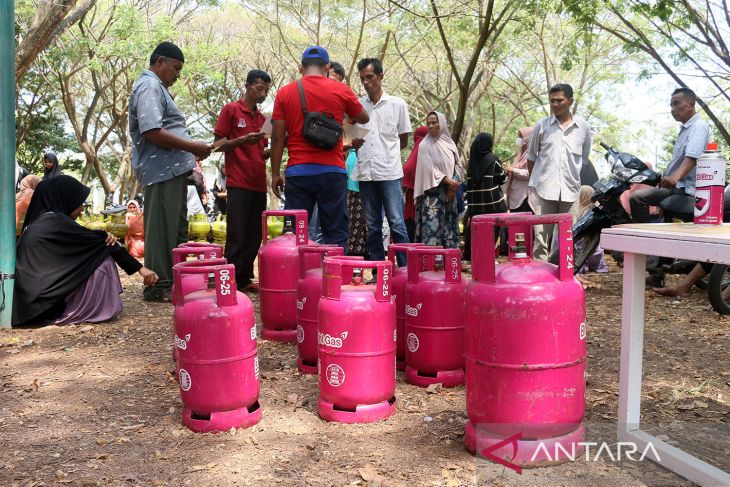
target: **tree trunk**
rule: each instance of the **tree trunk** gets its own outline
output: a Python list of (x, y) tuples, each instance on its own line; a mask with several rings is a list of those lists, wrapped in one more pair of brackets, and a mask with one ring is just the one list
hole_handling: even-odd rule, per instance
[(95, 3), (95, 0), (86, 0), (72, 11), (77, 2), (73, 0), (55, 0), (51, 2), (41, 2), (30, 28), (18, 46), (16, 53), (16, 84), (19, 82), (40, 53), (50, 45), (55, 39), (87, 13)]

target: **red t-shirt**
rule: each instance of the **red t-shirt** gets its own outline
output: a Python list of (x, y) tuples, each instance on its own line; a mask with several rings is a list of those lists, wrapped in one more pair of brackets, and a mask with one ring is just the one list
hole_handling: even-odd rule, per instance
[[(266, 146), (266, 138), (255, 144), (245, 144), (225, 153), (226, 186), (260, 192), (267, 192), (266, 173), (266, 165), (263, 155), (263, 151)], [(218, 136), (231, 140), (253, 132), (259, 132), (265, 120), (265, 116), (258, 109), (254, 112), (246, 106), (242, 99), (238, 101), (226, 104), (223, 108), (215, 126), (214, 133)]]
[[(303, 123), (303, 114), (296, 81), (290, 83), (278, 90), (274, 105), (272, 120), (285, 120), (288, 137), (287, 149), (289, 157), (287, 166), (310, 163), (337, 166), (345, 169), (342, 141), (334, 149), (326, 150), (316, 147), (305, 140), (302, 135)], [(357, 116), (363, 108), (353, 91), (344, 83), (322, 76), (304, 76), (303, 83), (308, 112), (330, 112), (338, 123), (342, 124), (345, 112), (350, 117)]]

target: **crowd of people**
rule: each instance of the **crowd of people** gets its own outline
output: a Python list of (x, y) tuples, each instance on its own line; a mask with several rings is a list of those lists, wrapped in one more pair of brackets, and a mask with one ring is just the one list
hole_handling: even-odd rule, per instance
[[(466, 267), (471, 258), (470, 221), (481, 213), (530, 212), (540, 215), (571, 212), (576, 219), (591, 208), (591, 186), (581, 187), (581, 171), (589, 162), (593, 134), (587, 122), (572, 112), (573, 90), (569, 84), (559, 83), (549, 89), (550, 115), (518, 131), (513, 164), (504, 164), (495, 153), (493, 133), (481, 132), (472, 141), (465, 165), (442, 112), (433, 110), (414, 132), (407, 101), (385, 91), (385, 69), (379, 58), (361, 58), (356, 67), (365, 95), (359, 98), (345, 82), (345, 71), (320, 45), (307, 48), (301, 56), (300, 78), (281, 87), (275, 95), (270, 132), (261, 130), (268, 121), (259, 106), (268, 96), (272, 81), (269, 74), (256, 68), (248, 73), (241, 98), (223, 106), (214, 127), (214, 143), (192, 140), (183, 115), (168, 90), (179, 77), (186, 60), (180, 47), (165, 41), (152, 51), (149, 66), (133, 84), (129, 107), (129, 131), (132, 141), (132, 167), (144, 190), (144, 210), (136, 200), (127, 202), (129, 232), (126, 251), (112, 235), (83, 228), (73, 222), (90, 190), (71, 177), (62, 175), (55, 154), (44, 154), (44, 179), (31, 175), (20, 177), (15, 207), (19, 241), (14, 324), (36, 321), (61, 323), (72, 319), (97, 320), (118, 313), (119, 280), (114, 261), (130, 274), (139, 273), (145, 282), (144, 300), (169, 302), (172, 283), (171, 249), (187, 240), (187, 217), (208, 197), (199, 164), (215, 150), (224, 152), (224, 163), (212, 189), (214, 210), (225, 214), (229, 225), (224, 256), (235, 265), (238, 290), (257, 292), (253, 266), (262, 237), (261, 215), (267, 206), (267, 159), (270, 163), (270, 182), (273, 193), (284, 201), (284, 209), (307, 209), (324, 243), (342, 246), (348, 254), (383, 260), (389, 243), (418, 242), (448, 248), (462, 247)], [(692, 109), (696, 99), (691, 91), (680, 88), (672, 98), (672, 113), (683, 123), (669, 170), (660, 189), (636, 192), (630, 199), (631, 210), (642, 219), (663, 194), (692, 190), (694, 165), (710, 132)], [(550, 253), (553, 225), (542, 225), (535, 229), (534, 257), (545, 260)], [(600, 248), (583, 271), (606, 271)], [(404, 164), (400, 154), (408, 147), (413, 133), (413, 146)], [(458, 225), (463, 214), (463, 236)]]

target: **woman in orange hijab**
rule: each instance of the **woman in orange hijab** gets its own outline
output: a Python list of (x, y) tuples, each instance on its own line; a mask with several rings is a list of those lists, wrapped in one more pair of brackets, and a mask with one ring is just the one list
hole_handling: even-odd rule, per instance
[(126, 222), (129, 228), (127, 235), (125, 237), (125, 241), (129, 254), (138, 259), (144, 257), (144, 229), (143, 214), (138, 202), (134, 199), (127, 202), (127, 207)]
[(16, 237), (20, 236), (25, 216), (33, 194), (36, 187), (41, 180), (41, 178), (35, 175), (30, 175), (23, 178), (20, 183), (20, 190), (16, 195)]

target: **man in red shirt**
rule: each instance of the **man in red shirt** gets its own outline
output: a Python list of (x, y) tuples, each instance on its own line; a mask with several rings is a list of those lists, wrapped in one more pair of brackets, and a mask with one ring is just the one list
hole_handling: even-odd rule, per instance
[[(320, 222), (325, 243), (345, 246), (348, 235), (348, 220), (346, 204), (347, 192), (347, 175), (343, 154), (342, 140), (330, 150), (322, 149), (308, 142), (302, 135), (304, 119), (296, 80), (277, 91), (272, 118), (273, 126), (271, 152), (272, 190), (278, 198), (284, 188), (286, 209), (306, 209), (310, 215), (314, 205), (318, 205)], [(330, 67), (329, 55), (323, 47), (313, 46), (304, 50), (300, 69), (308, 112), (328, 113), (341, 125), (346, 113), (352, 123), (367, 123), (370, 118), (348, 85), (327, 77)], [(289, 158), (286, 169), (286, 187), (280, 172), (283, 150), (286, 144)]]
[(258, 110), (258, 105), (266, 99), (271, 83), (271, 78), (266, 72), (259, 70), (250, 70), (247, 76), (244, 98), (224, 105), (214, 130), (216, 141), (222, 138), (228, 139), (219, 149), (225, 153), (225, 166), (227, 194), (227, 237), (225, 251), (225, 257), (235, 265), (237, 288), (245, 292), (258, 292), (258, 286), (253, 280), (253, 266), (262, 238), (261, 214), (266, 208), (267, 191), (266, 182), (266, 164), (264, 160), (268, 157), (265, 134), (260, 132), (266, 117)]

